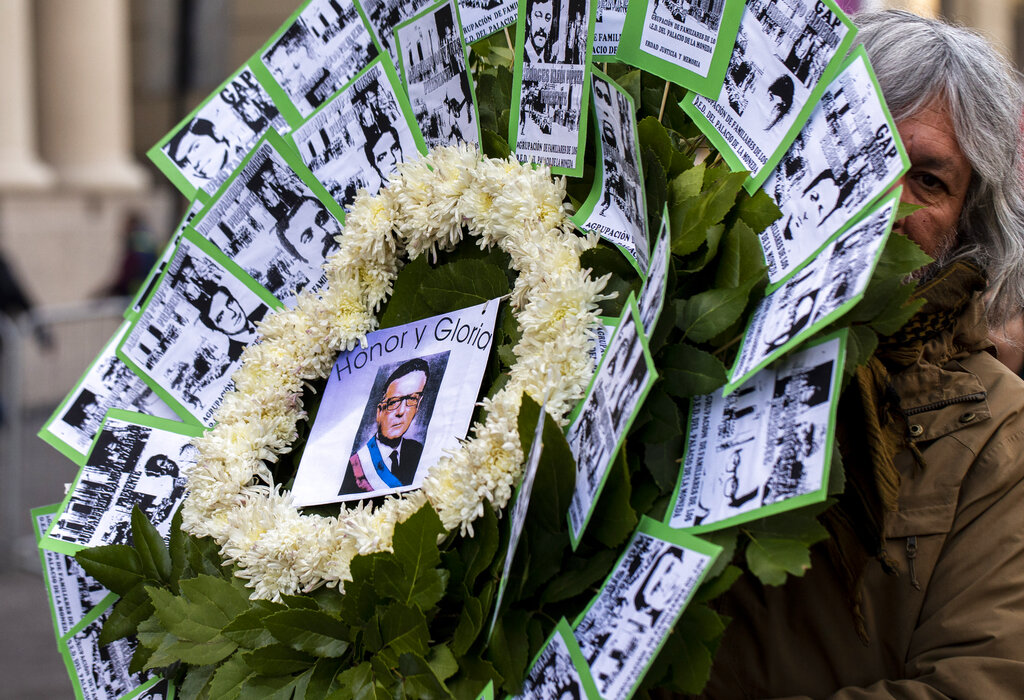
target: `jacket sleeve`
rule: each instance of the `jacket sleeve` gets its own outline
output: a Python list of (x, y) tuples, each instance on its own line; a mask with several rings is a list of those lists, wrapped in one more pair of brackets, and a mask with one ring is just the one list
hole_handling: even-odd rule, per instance
[(1024, 692), (1024, 426), (1024, 422), (1017, 418), (1014, 430), (997, 433), (998, 442), (987, 444), (965, 477), (959, 493), (956, 516), (936, 562), (907, 654), (904, 680), (877, 682), (865, 688), (844, 688), (830, 696), (836, 700), (854, 700), (882, 698), (1019, 698)]

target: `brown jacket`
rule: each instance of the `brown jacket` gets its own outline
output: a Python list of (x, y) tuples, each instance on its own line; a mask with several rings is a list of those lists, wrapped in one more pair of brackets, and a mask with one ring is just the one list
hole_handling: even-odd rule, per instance
[(1024, 384), (988, 353), (980, 301), (977, 295), (954, 329), (926, 342), (922, 358), (893, 378), (910, 437), (923, 452), (925, 467), (919, 466), (906, 449), (896, 457), (901, 477), (898, 511), (885, 516), (885, 550), (899, 565), (898, 575), (886, 574), (877, 559), (870, 559), (861, 587), (868, 644), (857, 635), (846, 590), (823, 548), (815, 548), (812, 571), (775, 589), (745, 579), (736, 586), (722, 609), (734, 618), (717, 657), (706, 697), (723, 699), (798, 697), (855, 699), (878, 698), (1024, 698)]

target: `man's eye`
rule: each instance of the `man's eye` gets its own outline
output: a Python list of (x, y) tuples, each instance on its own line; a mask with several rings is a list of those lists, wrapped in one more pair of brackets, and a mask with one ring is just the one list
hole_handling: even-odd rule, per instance
[(926, 173), (919, 173), (917, 180), (925, 187), (931, 189), (937, 189), (943, 187), (943, 181), (937, 177), (930, 173), (924, 172)]

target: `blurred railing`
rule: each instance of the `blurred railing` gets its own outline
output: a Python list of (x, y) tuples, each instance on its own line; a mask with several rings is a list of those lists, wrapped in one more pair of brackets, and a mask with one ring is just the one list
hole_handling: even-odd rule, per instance
[[(6, 568), (15, 564), (16, 555), (27, 548), (24, 538), (29, 509), (42, 504), (32, 502), (26, 497), (27, 475), (34, 473), (26, 462), (27, 440), (35, 440), (41, 417), (45, 418), (69, 392), (121, 323), (128, 299), (115, 297), (40, 308), (14, 319), (0, 312), (0, 567)], [(60, 484), (53, 484), (51, 502), (62, 494)]]

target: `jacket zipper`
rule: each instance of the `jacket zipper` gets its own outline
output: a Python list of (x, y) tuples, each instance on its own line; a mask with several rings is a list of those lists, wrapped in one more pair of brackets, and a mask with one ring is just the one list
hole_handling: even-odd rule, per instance
[(922, 406), (909, 409), (902, 411), (905, 416), (913, 415), (941, 408), (960, 403), (972, 402), (984, 400), (986, 397), (986, 392), (980, 392), (957, 397), (945, 399)]
[(917, 540), (916, 536), (908, 536), (906, 543), (906, 552), (910, 582), (914, 589), (920, 591), (921, 588), (916, 576), (915, 561), (917, 554)]

